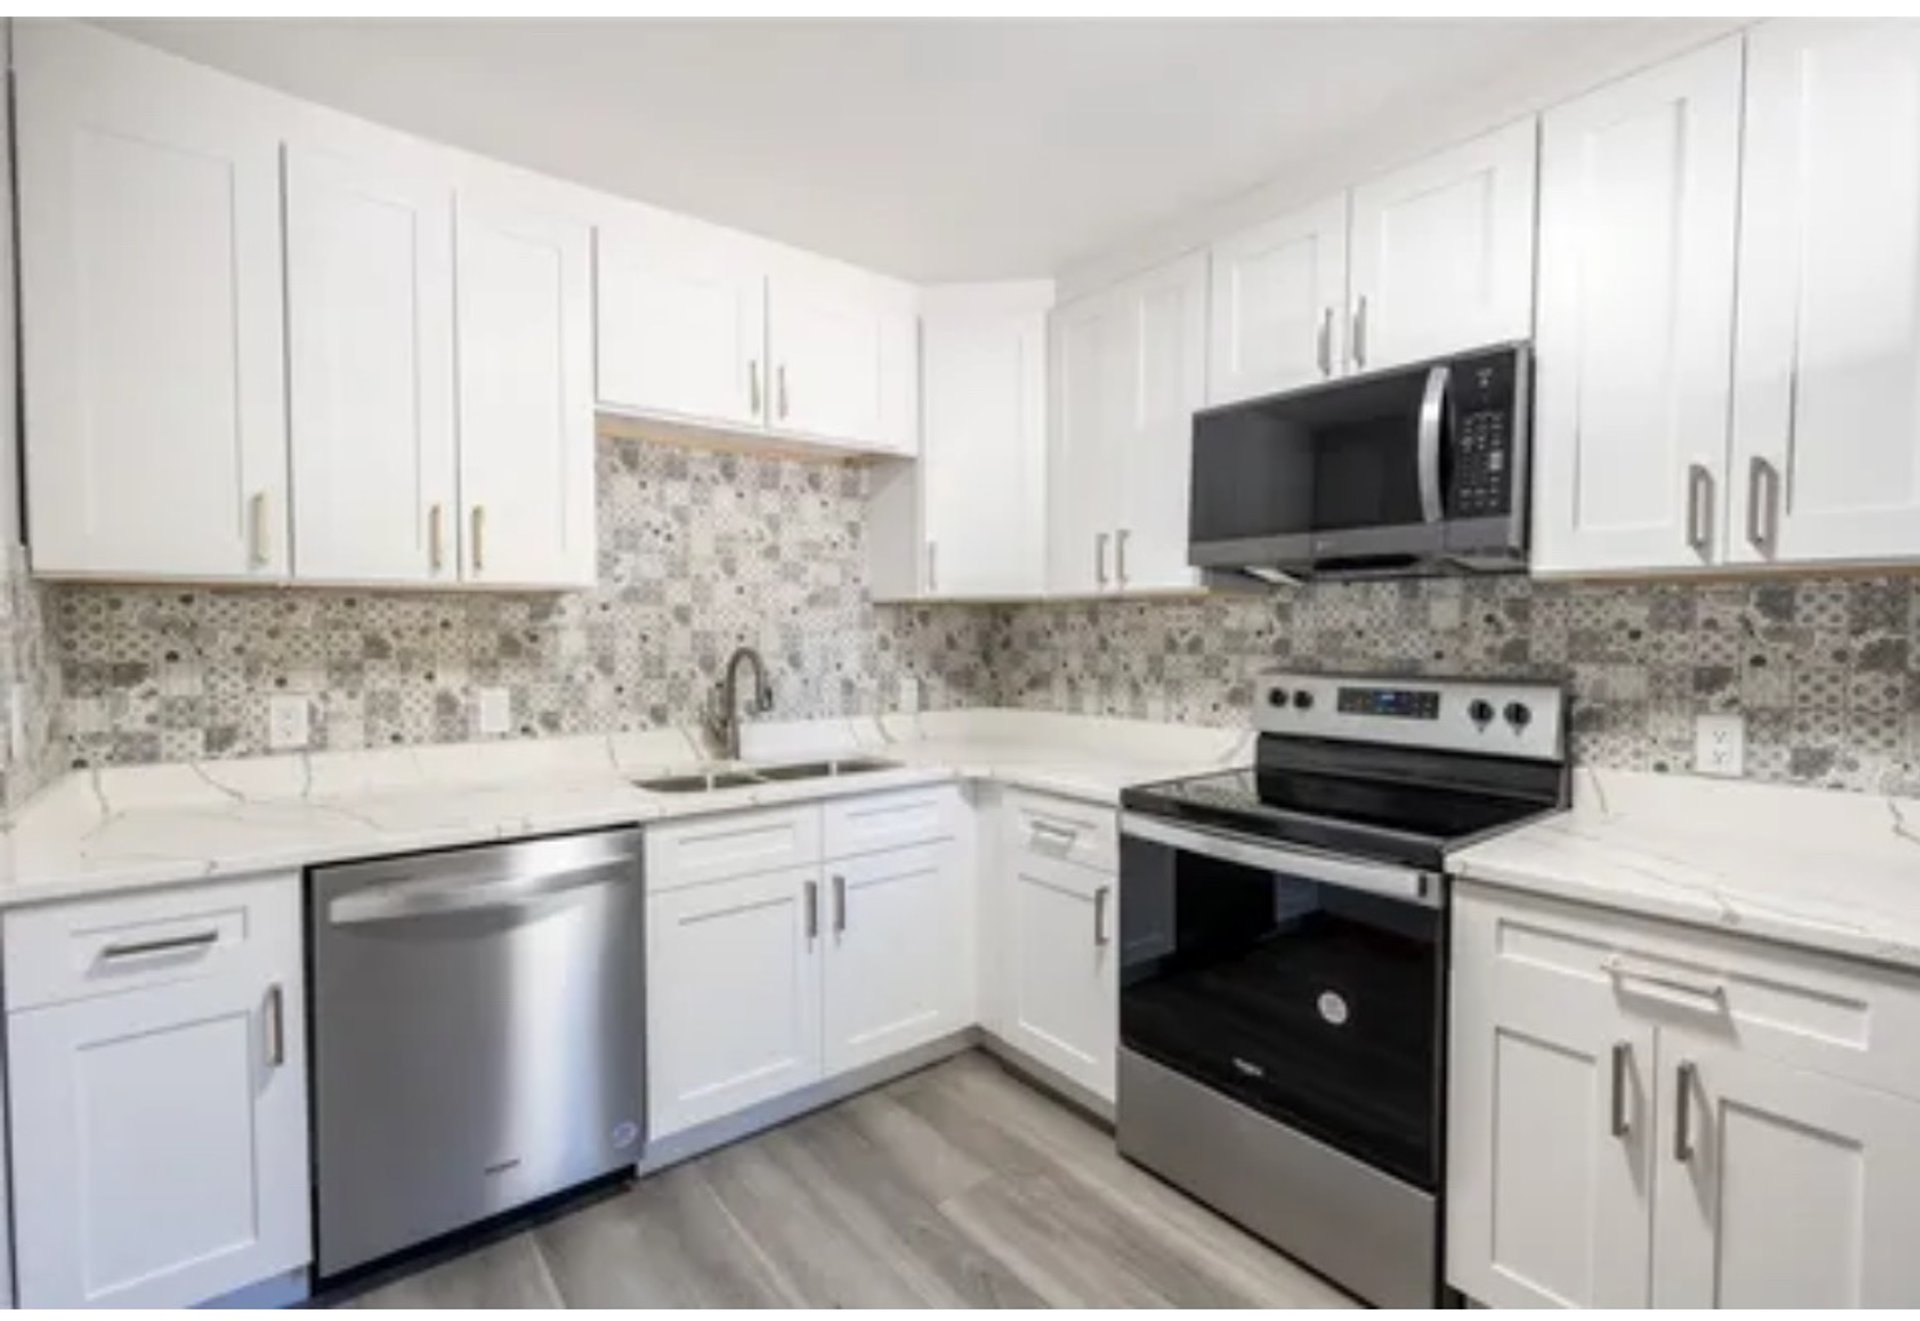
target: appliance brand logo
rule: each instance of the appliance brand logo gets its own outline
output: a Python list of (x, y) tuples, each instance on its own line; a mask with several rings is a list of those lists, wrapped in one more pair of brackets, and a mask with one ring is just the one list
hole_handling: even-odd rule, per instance
[(1336, 1027), (1345, 1026), (1350, 1015), (1349, 1005), (1345, 998), (1333, 990), (1325, 990), (1319, 996), (1316, 1003), (1317, 1010), (1325, 1022)]
[(623, 1149), (633, 1145), (639, 1136), (639, 1126), (631, 1121), (622, 1121), (615, 1125), (610, 1135), (613, 1147), (617, 1149)]
[(1265, 1070), (1260, 1066), (1239, 1057), (1231, 1057), (1231, 1062), (1236, 1070), (1248, 1078), (1265, 1079)]

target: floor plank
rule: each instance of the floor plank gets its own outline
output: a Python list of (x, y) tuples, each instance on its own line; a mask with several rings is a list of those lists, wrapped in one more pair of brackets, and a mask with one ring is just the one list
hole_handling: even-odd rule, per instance
[(351, 1305), (358, 1308), (391, 1309), (551, 1309), (565, 1305), (531, 1235), (523, 1233), (488, 1244), (458, 1258), (438, 1264), (357, 1297)]

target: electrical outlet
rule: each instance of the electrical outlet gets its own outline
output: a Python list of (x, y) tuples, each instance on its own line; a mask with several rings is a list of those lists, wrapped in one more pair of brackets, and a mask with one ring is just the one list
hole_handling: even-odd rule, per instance
[(269, 748), (276, 750), (302, 748), (307, 746), (310, 738), (310, 710), (307, 696), (279, 694), (269, 697)]
[(916, 714), (920, 708), (920, 682), (916, 677), (907, 676), (900, 679), (898, 704), (901, 714)]
[(1736, 714), (1696, 716), (1696, 744), (1694, 758), (1694, 771), (1699, 774), (1738, 778), (1743, 773), (1744, 753), (1744, 718)]
[(509, 733), (512, 725), (511, 694), (507, 688), (481, 688), (477, 695), (477, 715), (479, 732), (484, 735), (496, 735)]

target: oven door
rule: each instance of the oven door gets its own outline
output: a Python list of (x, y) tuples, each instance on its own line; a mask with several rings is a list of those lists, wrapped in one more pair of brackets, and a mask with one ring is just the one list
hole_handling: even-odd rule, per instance
[(1439, 878), (1401, 867), (1265, 845), (1128, 812), (1122, 825), (1120, 1023), (1125, 1047), (1426, 1191), (1438, 1190), (1445, 976), (1445, 915)]

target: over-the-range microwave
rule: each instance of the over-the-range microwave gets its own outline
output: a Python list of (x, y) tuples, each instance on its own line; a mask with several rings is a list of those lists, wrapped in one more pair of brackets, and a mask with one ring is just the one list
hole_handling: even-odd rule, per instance
[(1190, 499), (1190, 559), (1214, 586), (1251, 586), (1315, 577), (1378, 577), (1523, 570), (1527, 564), (1531, 371), (1530, 346), (1516, 343), (1337, 380), (1199, 412), (1194, 421)]

